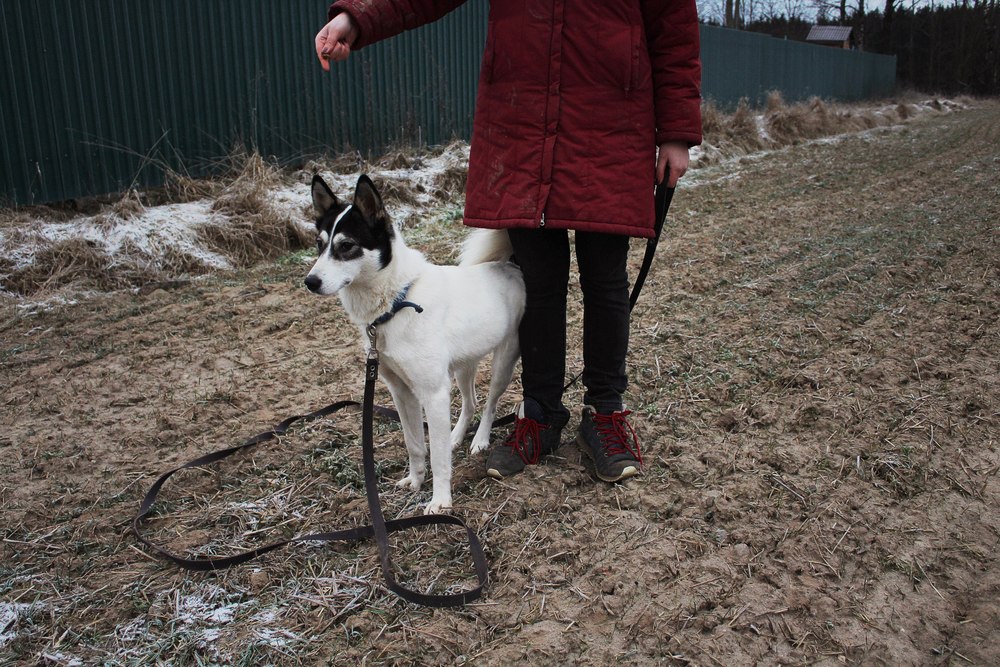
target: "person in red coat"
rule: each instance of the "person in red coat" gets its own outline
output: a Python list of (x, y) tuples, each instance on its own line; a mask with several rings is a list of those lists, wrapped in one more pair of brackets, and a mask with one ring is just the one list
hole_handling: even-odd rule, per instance
[[(689, 148), (701, 142), (699, 30), (695, 0), (499, 0), (490, 3), (488, 30), (479, 81), (471, 145), (464, 220), (468, 226), (507, 230), (526, 285), (526, 309), (520, 328), (523, 397), (512, 436), (489, 452), (486, 465), (489, 476), (506, 478), (557, 449), (570, 415), (562, 400), (565, 371), (567, 293), (570, 258), (569, 230), (573, 230), (584, 303), (584, 404), (577, 442), (594, 461), (598, 477), (612, 483), (640, 472), (641, 448), (623, 407), (629, 327), (628, 283), (626, 266), (629, 238), (654, 236), (653, 184), (665, 179), (672, 188), (687, 169)], [(338, 0), (329, 8), (329, 21), (315, 37), (316, 53), (325, 71), (355, 50), (435, 20), (462, 4), (465, 0)]]

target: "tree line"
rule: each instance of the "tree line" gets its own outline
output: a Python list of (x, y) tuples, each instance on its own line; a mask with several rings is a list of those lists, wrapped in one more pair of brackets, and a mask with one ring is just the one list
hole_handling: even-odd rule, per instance
[(810, 4), (797, 0), (785, 0), (780, 4), (775, 0), (720, 0), (715, 6), (707, 0), (701, 5), (702, 17), (706, 22), (768, 34), (776, 37), (805, 41), (812, 24), (852, 26), (857, 47), (866, 51), (897, 55), (897, 76), (901, 85), (932, 93), (987, 95), (1000, 95), (1000, 0), (955, 0), (954, 4), (919, 4), (917, 0), (911, 0), (906, 4), (896, 0), (882, 0), (883, 4), (869, 8), (863, 0), (815, 0)]

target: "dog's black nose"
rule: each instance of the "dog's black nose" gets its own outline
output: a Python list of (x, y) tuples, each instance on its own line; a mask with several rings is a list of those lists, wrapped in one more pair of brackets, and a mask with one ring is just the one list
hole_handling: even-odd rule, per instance
[(308, 275), (305, 279), (305, 284), (308, 289), (316, 294), (318, 292), (322, 284), (322, 279), (314, 275)]

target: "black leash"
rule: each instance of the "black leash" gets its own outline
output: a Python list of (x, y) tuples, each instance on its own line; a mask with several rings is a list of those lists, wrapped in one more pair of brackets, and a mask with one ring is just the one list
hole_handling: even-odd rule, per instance
[(634, 308), (651, 266), (655, 253), (665, 222), (666, 217), (676, 188), (666, 186), (666, 176), (663, 182), (656, 185), (654, 196), (655, 204), (654, 236), (648, 239), (642, 264), (635, 280), (629, 301), (630, 311)]
[[(220, 570), (244, 563), (259, 556), (296, 542), (355, 541), (374, 537), (378, 549), (383, 577), (388, 588), (407, 601), (431, 607), (445, 607), (463, 605), (478, 599), (488, 581), (488, 564), (478, 536), (461, 518), (450, 515), (425, 515), (385, 521), (381, 510), (375, 466), (373, 424), (375, 414), (399, 420), (397, 412), (374, 404), (375, 383), (378, 377), (379, 362), (375, 336), (376, 329), (374, 324), (368, 328), (371, 344), (366, 366), (366, 378), (363, 403), (347, 400), (337, 402), (305, 415), (289, 417), (268, 431), (255, 435), (238, 445), (201, 456), (161, 475), (146, 494), (132, 523), (132, 530), (138, 541), (158, 556), (186, 569), (198, 571)], [(240, 451), (285, 434), (292, 424), (324, 417), (346, 408), (362, 406), (362, 449), (364, 477), (371, 524), (342, 530), (304, 535), (241, 552), (232, 556), (216, 558), (183, 558), (153, 543), (142, 534), (141, 526), (151, 512), (163, 484), (178, 471), (202, 466), (222, 460)], [(478, 584), (475, 588), (452, 594), (427, 594), (407, 588), (396, 581), (389, 551), (388, 534), (411, 528), (443, 524), (455, 525), (465, 528)]]

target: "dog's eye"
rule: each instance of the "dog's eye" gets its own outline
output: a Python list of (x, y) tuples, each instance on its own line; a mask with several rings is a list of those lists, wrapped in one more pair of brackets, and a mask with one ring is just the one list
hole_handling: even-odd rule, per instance
[(352, 241), (347, 240), (343, 240), (337, 244), (337, 251), (341, 253), (346, 253), (351, 251), (358, 246)]
[(324, 245), (323, 239), (319, 236), (316, 241), (317, 250), (319, 253), (323, 253), (322, 252)]

